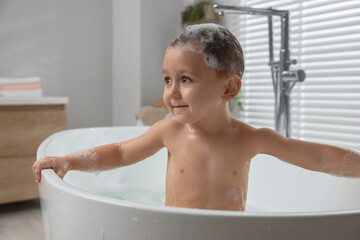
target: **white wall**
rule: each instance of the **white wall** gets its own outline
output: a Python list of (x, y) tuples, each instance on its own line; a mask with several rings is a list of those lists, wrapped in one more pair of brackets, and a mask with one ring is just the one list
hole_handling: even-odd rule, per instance
[(112, 94), (111, 45), (112, 41), (111, 0), (98, 1), (94, 0), (66, 0), (56, 1), (38, 0), (24, 1), (0, 0), (0, 77), (25, 77), (40, 76), (44, 96), (68, 96), (70, 101), (67, 108), (68, 114), (68, 128), (103, 126), (112, 124)]
[(154, 0), (150, 1), (146, 0), (142, 0), (141, 3), (141, 94), (141, 106), (149, 105), (153, 102), (161, 98), (162, 98), (164, 83), (162, 79), (162, 68), (164, 55), (171, 41), (180, 34), (182, 30), (181, 23), (181, 12), (183, 8), (183, 3), (178, 0)]
[(176, 0), (154, 0), (150, 1), (146, 0), (113, 0), (113, 27), (114, 31), (113, 50), (113, 125), (135, 125), (135, 115), (141, 106), (148, 105), (162, 97), (163, 86), (162, 75), (162, 62), (163, 56), (171, 40), (177, 36), (181, 31), (181, 24), (180, 13), (183, 9), (183, 5), (182, 1)]
[(140, 34), (141, 30), (140, 21), (140, 12), (141, 0), (113, 0), (113, 93), (113, 125), (135, 125), (135, 114), (140, 109), (141, 95), (141, 73)]
[(69, 128), (106, 126), (113, 125), (135, 125), (135, 114), (141, 106), (149, 104), (161, 97), (163, 84), (161, 79), (162, 59), (169, 42), (181, 31), (180, 20), (180, 12), (183, 7), (181, 0), (106, 0), (102, 1), (92, 0), (72, 0), (50, 1), (42, 0), (22, 1), (0, 0), (0, 77), (22, 77), (41, 76), (44, 96), (68, 96), (70, 101), (67, 108)]
[(135, 113), (143, 106), (151, 103), (162, 97), (163, 84), (162, 77), (162, 62), (163, 56), (171, 40), (182, 31), (180, 14), (188, 0), (105, 0), (101, 1), (93, 0), (72, 0), (50, 1), (42, 0), (22, 1), (0, 0), (0, 77), (19, 77), (40, 76), (42, 80), (42, 87), (46, 96), (68, 96), (70, 101), (68, 108), (68, 128), (107, 126), (112, 125), (135, 125)]

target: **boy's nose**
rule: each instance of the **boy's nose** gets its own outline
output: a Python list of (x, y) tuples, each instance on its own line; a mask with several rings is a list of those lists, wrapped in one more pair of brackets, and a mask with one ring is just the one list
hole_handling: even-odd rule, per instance
[(170, 92), (170, 96), (176, 98), (177, 98), (181, 97), (180, 88), (179, 90), (180, 86), (178, 84), (174, 84), (171, 88)]

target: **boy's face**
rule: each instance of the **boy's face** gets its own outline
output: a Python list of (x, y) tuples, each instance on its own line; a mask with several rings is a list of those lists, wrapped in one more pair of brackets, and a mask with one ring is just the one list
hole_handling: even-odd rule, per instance
[(202, 59), (203, 55), (183, 50), (178, 47), (170, 47), (167, 51), (164, 57), (163, 68), (163, 78), (165, 82), (163, 97), (164, 102), (168, 109), (176, 118), (179, 122), (186, 123), (192, 123), (200, 121), (217, 114), (220, 109), (226, 107), (226, 102), (223, 97), (226, 87), (225, 77), (220, 77), (218, 73), (213, 69), (205, 65)]

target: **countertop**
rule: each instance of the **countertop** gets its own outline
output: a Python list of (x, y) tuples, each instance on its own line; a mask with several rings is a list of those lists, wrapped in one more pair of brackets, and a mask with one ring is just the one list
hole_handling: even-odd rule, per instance
[(3, 97), (1, 98), (0, 99), (0, 106), (17, 105), (51, 105), (68, 104), (69, 101), (67, 97), (18, 97)]

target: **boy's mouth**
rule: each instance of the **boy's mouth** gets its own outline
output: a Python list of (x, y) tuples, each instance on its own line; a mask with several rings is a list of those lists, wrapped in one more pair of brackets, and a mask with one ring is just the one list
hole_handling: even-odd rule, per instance
[(183, 108), (188, 107), (188, 105), (172, 105), (173, 108)]

